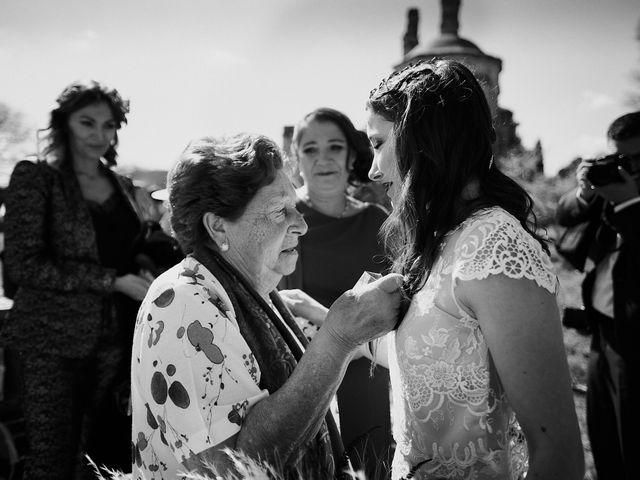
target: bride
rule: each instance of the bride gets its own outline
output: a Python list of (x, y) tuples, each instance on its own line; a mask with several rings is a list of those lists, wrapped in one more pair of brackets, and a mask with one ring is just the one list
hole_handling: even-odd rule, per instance
[(575, 480), (583, 478), (584, 465), (580, 434), (573, 402), (556, 296), (558, 285), (545, 243), (532, 225), (532, 200), (520, 186), (500, 172), (494, 164), (491, 145), (495, 139), (489, 108), (481, 87), (468, 69), (458, 62), (442, 60), (415, 64), (389, 76), (369, 95), (367, 132), (376, 153), (369, 178), (382, 183), (393, 204), (393, 213), (383, 228), (394, 263), (393, 271), (405, 275), (405, 293), (411, 303), (397, 330), (386, 337), (393, 394), (394, 437), (397, 443), (391, 478), (503, 479), (532, 478)]

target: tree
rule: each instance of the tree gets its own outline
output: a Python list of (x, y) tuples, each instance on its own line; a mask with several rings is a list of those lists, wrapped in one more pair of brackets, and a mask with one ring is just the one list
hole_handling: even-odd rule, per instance
[(21, 113), (13, 109), (3, 102), (0, 102), (0, 186), (4, 186), (15, 163), (26, 156), (26, 153), (30, 150), (28, 140), (32, 136), (33, 130), (25, 125), (24, 119)]

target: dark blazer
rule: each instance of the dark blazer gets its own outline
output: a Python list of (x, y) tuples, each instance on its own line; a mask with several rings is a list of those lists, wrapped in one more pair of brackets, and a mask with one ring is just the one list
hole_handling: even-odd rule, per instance
[[(614, 299), (614, 316), (613, 327), (609, 341), (622, 357), (632, 365), (640, 365), (637, 355), (638, 343), (640, 336), (640, 203), (636, 203), (616, 212), (600, 198), (588, 206), (580, 203), (576, 197), (574, 190), (561, 197), (557, 211), (557, 220), (560, 225), (570, 226), (588, 220), (600, 223), (589, 250), (589, 256), (597, 265), (606, 254), (616, 248), (616, 232), (622, 236), (622, 244), (612, 272)], [(584, 305), (588, 312), (592, 310), (591, 300), (595, 279), (595, 268), (586, 274), (582, 287)]]
[[(93, 350), (103, 329), (103, 316), (104, 300), (112, 294), (116, 271), (100, 265), (94, 228), (89, 208), (81, 193), (80, 186), (69, 162), (57, 168), (45, 162), (22, 161), (15, 166), (7, 192), (5, 222), (5, 266), (9, 278), (17, 287), (13, 307), (0, 335), (2, 341), (21, 351), (40, 350), (73, 358), (84, 357)], [(117, 191), (124, 196), (137, 217), (141, 218), (135, 199), (131, 181), (102, 166), (105, 172), (110, 176)]]

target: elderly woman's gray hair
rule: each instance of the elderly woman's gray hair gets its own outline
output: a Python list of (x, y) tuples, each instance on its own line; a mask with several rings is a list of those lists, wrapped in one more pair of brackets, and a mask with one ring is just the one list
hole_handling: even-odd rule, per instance
[(209, 237), (202, 223), (204, 213), (211, 212), (223, 218), (235, 220), (242, 216), (247, 205), (259, 189), (275, 180), (277, 171), (283, 167), (281, 151), (274, 141), (265, 136), (253, 134), (239, 134), (231, 137), (206, 137), (192, 141), (185, 149), (168, 175), (167, 185), (171, 212), (171, 225), (176, 238), (185, 254), (191, 253), (196, 245), (214, 242)]

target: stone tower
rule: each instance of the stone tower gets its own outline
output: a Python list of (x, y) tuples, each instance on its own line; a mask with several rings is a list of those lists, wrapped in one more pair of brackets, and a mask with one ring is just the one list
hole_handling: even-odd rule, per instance
[(398, 70), (410, 63), (420, 60), (427, 60), (435, 58), (444, 58), (456, 60), (470, 68), (480, 82), (488, 101), (492, 114), (497, 137), (494, 149), (497, 157), (504, 157), (511, 153), (521, 154), (526, 152), (516, 131), (517, 124), (513, 119), (513, 113), (499, 106), (499, 95), (500, 91), (499, 76), (502, 69), (502, 59), (486, 54), (474, 42), (459, 36), (459, 15), (461, 0), (441, 0), (441, 19), (439, 36), (424, 44), (420, 43), (418, 34), (419, 12), (416, 8), (409, 9), (408, 14), (407, 30), (403, 38), (403, 59), (393, 68)]
[[(499, 85), (499, 77), (502, 67), (502, 61), (498, 58), (486, 54), (474, 43), (458, 35), (459, 26), (458, 17), (461, 0), (441, 0), (442, 17), (440, 27), (440, 35), (434, 39), (422, 45), (418, 39), (418, 9), (410, 9), (408, 13), (408, 22), (407, 33), (404, 38), (404, 53), (402, 61), (393, 68), (399, 69), (408, 64), (422, 59), (447, 58), (459, 61), (469, 67), (480, 81), (488, 100), (492, 113), (495, 118), (498, 107)], [(416, 40), (408, 45), (407, 39), (410, 35)]]

